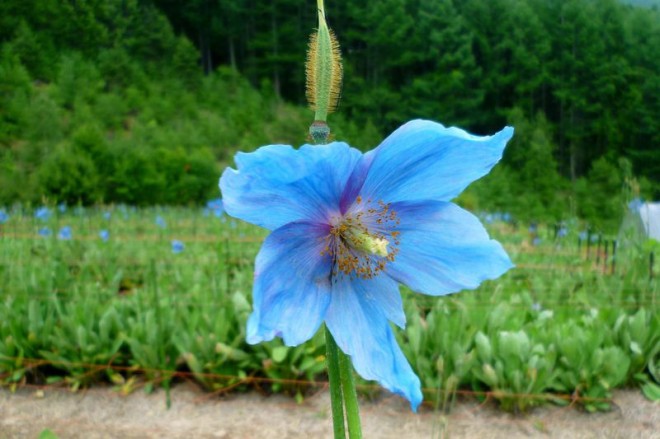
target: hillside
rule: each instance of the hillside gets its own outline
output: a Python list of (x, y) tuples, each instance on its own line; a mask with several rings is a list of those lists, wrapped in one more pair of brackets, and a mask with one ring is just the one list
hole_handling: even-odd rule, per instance
[[(308, 33), (315, 27), (314, 6), (288, 0), (269, 2), (195, 0), (184, 4), (170, 0), (58, 2), (5, 0), (0, 6), (0, 206), (17, 202), (167, 204), (195, 204), (217, 195), (217, 176), (236, 150), (250, 150), (267, 143), (303, 144), (311, 115), (304, 107), (303, 61)], [(573, 0), (560, 3), (548, 0), (386, 0), (373, 7), (353, 0), (327, 3), (328, 16), (339, 37), (344, 54), (346, 77), (340, 112), (330, 118), (336, 138), (365, 149), (374, 146), (389, 132), (411, 118), (430, 118), (480, 134), (491, 133), (509, 123), (517, 129), (502, 166), (466, 193), (461, 202), (482, 210), (505, 211), (523, 219), (558, 220), (575, 215), (587, 218), (599, 227), (614, 227), (628, 199), (660, 197), (660, 57), (660, 12), (620, 4), (613, 0)]]

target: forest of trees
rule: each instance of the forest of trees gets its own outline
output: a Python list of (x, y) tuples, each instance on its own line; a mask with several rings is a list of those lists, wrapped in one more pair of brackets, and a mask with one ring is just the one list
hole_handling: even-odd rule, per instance
[[(304, 109), (304, 60), (308, 36), (316, 24), (316, 2), (299, 0), (65, 0), (3, 0), (0, 11), (0, 204), (41, 200), (43, 196), (68, 202), (195, 203), (213, 195), (221, 167), (237, 149), (250, 150), (270, 142), (303, 143), (312, 114)], [(344, 57), (345, 82), (339, 113), (329, 119), (336, 137), (362, 148), (370, 148), (399, 125), (412, 118), (428, 118), (484, 135), (511, 123), (517, 134), (507, 149), (503, 165), (468, 191), (461, 201), (477, 209), (506, 211), (524, 219), (557, 220), (578, 214), (605, 228), (616, 223), (628, 197), (660, 198), (660, 8), (637, 6), (614, 0), (326, 0), (326, 14), (339, 39)]]

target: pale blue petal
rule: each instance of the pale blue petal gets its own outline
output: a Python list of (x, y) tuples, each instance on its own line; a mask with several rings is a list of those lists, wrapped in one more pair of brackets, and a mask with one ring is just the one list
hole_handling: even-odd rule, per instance
[(513, 264), (505, 251), (497, 241), (490, 239), (487, 232), (476, 217), (453, 203), (436, 201), (406, 202), (394, 203), (391, 207), (397, 214), (400, 220), (399, 231), (399, 251), (394, 260), (386, 265), (386, 271), (392, 278), (406, 285), (416, 292), (432, 295), (444, 295), (466, 289), (474, 289), (484, 280), (497, 278), (511, 268)]
[(343, 143), (335, 142), (328, 145), (305, 145), (298, 150), (282, 145), (265, 146), (252, 153), (238, 153), (235, 158), (237, 169), (228, 168), (224, 171), (220, 181), (224, 208), (229, 215), (272, 230), (294, 221), (328, 222), (330, 217), (338, 215), (340, 197), (355, 165), (362, 155), (359, 151)]
[(382, 276), (370, 280), (351, 279), (342, 275), (333, 286), (332, 300), (326, 314), (326, 323), (341, 350), (349, 355), (356, 370), (363, 378), (377, 381), (385, 388), (408, 399), (414, 411), (422, 401), (421, 384), (398, 345), (387, 318), (391, 311), (392, 305), (384, 305), (385, 296), (380, 293), (392, 289), (392, 284)]
[(325, 315), (331, 296), (330, 278), (332, 266), (332, 258), (321, 254), (327, 242), (323, 239), (329, 232), (329, 226), (300, 222), (287, 224), (271, 233), (264, 242), (256, 259), (253, 292), (254, 310), (248, 321), (247, 334), (248, 343), (253, 344), (270, 340), (277, 336), (282, 337), (286, 345), (292, 346), (300, 344), (310, 339), (318, 329)]
[(457, 128), (446, 128), (439, 123), (422, 120), (415, 120), (405, 124), (394, 132), (377, 148), (365, 155), (364, 161), (372, 161), (360, 194), (365, 199), (382, 200), (388, 202), (425, 199), (447, 201), (456, 197), (473, 181), (487, 174), (490, 170), (501, 158), (504, 147), (513, 134), (513, 128), (507, 127), (495, 135), (480, 137), (471, 135)]

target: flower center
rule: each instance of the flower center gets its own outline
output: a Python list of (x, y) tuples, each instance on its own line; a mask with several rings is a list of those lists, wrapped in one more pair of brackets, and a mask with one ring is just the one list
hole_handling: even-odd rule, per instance
[(346, 214), (332, 221), (330, 233), (325, 239), (327, 244), (321, 254), (331, 256), (334, 261), (333, 277), (341, 273), (366, 279), (372, 278), (385, 268), (386, 263), (394, 260), (398, 252), (399, 232), (395, 230), (399, 223), (398, 217), (395, 211), (390, 209), (390, 205), (380, 201), (373, 203), (369, 200), (365, 204), (359, 196), (356, 201)]

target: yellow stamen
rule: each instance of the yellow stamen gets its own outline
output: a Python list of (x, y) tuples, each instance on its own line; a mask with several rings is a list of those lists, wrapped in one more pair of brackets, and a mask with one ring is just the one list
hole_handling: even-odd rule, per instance
[(352, 228), (347, 230), (344, 236), (350, 245), (354, 248), (365, 252), (369, 254), (376, 255), (382, 257), (387, 257), (388, 253), (387, 246), (390, 242), (386, 239), (371, 235), (368, 231)]
[(399, 232), (393, 230), (398, 226), (399, 222), (396, 212), (390, 209), (390, 205), (381, 201), (372, 206), (371, 199), (362, 205), (362, 199), (358, 198), (352, 209), (342, 217), (335, 220), (329, 234), (326, 238), (326, 244), (320, 254), (330, 256), (334, 261), (335, 266), (333, 277), (340, 273), (365, 279), (371, 279), (384, 270), (387, 262), (393, 261), (398, 252), (399, 238)]

